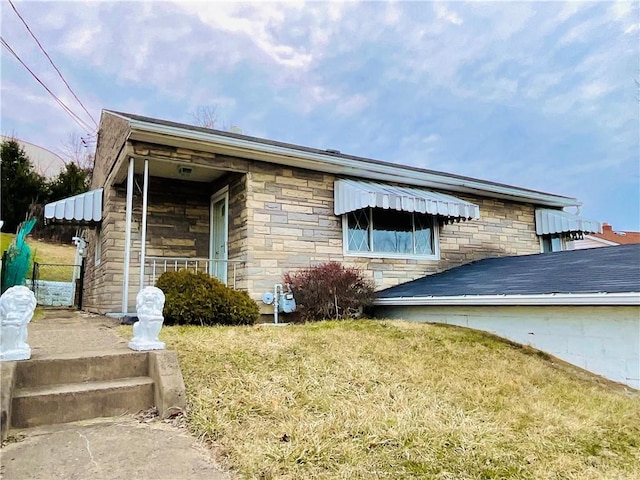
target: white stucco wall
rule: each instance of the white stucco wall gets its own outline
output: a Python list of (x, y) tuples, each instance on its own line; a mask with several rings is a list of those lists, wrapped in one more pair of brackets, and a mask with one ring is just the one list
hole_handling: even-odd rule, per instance
[(531, 346), (580, 367), (609, 379), (640, 389), (640, 306), (497, 306), (475, 307), (441, 306), (418, 306), (392, 307), (376, 307), (376, 316), (383, 318), (403, 319), (413, 321), (451, 324), (486, 331), (518, 343)]

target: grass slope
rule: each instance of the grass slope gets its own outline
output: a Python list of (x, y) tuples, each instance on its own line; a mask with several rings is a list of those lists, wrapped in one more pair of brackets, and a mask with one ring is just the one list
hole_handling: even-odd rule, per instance
[[(74, 245), (60, 244), (45, 242), (27, 237), (27, 243), (31, 249), (31, 266), (26, 277), (31, 278), (33, 261), (44, 264), (40, 272), (42, 280), (66, 281), (71, 281), (73, 273), (73, 264), (75, 260), (75, 253), (76, 249)], [(15, 234), (0, 233), (0, 254), (6, 250), (15, 237)]]
[(162, 339), (178, 353), (187, 389), (189, 406), (188, 421), (192, 431), (219, 446), (230, 467), (245, 478), (389, 478), (479, 479), (500, 478), (571, 479), (640, 478), (640, 398), (555, 367), (549, 360), (479, 332), (464, 329), (396, 321), (348, 321), (277, 327), (171, 327), (163, 329)]

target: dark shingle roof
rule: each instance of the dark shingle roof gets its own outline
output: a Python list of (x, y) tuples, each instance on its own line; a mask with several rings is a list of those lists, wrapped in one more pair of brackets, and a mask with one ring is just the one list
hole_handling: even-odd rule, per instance
[(531, 255), (506, 257), (484, 259), (393, 287), (379, 292), (378, 298), (418, 297), (428, 296), (493, 295), (527, 295), (561, 293), (573, 294), (580, 293), (615, 293), (640, 292), (640, 245), (623, 245), (617, 246)]

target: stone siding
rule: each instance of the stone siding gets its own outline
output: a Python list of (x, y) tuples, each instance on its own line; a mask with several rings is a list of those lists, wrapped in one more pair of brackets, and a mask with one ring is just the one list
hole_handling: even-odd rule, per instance
[(251, 166), (247, 185), (248, 243), (251, 248), (247, 259), (249, 279), (246, 287), (254, 299), (259, 300), (263, 292), (273, 290), (273, 284), (280, 283), (285, 272), (330, 261), (338, 261), (346, 265), (361, 268), (374, 282), (379, 290), (485, 257), (539, 253), (539, 242), (535, 233), (534, 206), (479, 197), (459, 196), (480, 206), (481, 219), (440, 226), (440, 260), (423, 259), (373, 258), (343, 255), (342, 219), (334, 214), (333, 185), (335, 177), (327, 174), (255, 163)]
[(129, 132), (129, 125), (127, 121), (107, 113), (103, 113), (98, 134), (98, 138), (95, 158), (95, 162), (92, 175), (91, 189), (95, 189), (103, 187), (112, 170), (117, 162), (119, 154)]
[[(535, 233), (534, 206), (482, 197), (457, 195), (480, 206), (480, 219), (441, 226), (439, 234), (440, 260), (387, 258), (368, 258), (343, 255), (342, 219), (333, 213), (333, 175), (196, 151), (145, 144), (129, 145), (138, 159), (150, 158), (153, 176), (153, 158), (174, 159), (182, 163), (205, 164), (227, 173), (210, 184), (155, 178), (150, 178), (147, 256), (209, 257), (210, 197), (222, 188), (229, 187), (229, 220), (228, 259), (243, 262), (235, 268), (235, 287), (248, 291), (257, 302), (264, 291), (272, 291), (275, 283), (280, 283), (286, 272), (329, 261), (336, 261), (362, 269), (381, 289), (485, 257), (539, 253), (539, 242)], [(120, 311), (124, 253), (126, 185), (105, 185), (102, 231), (102, 257), (99, 265), (94, 265), (95, 234), (90, 234), (86, 267), (84, 303), (88, 309), (101, 312)], [(129, 304), (133, 308), (138, 286), (141, 214), (141, 195), (137, 193), (134, 204)], [(229, 266), (228, 283), (233, 284), (233, 266)], [(261, 305), (264, 314), (271, 308)]]
[[(210, 185), (150, 177), (149, 184), (146, 257), (168, 257), (209, 258), (209, 221)], [(96, 266), (94, 259), (96, 233), (90, 236), (86, 266), (84, 303), (87, 309), (99, 311), (120, 311), (124, 260), (126, 205), (126, 186), (113, 186), (105, 190), (104, 216), (101, 230), (102, 252), (100, 264)], [(142, 195), (135, 195), (133, 203), (129, 304), (132, 309), (138, 289), (140, 270), (142, 207)], [(146, 282), (152, 282), (148, 269)]]
[[(84, 309), (101, 313), (120, 311), (124, 249), (125, 199), (120, 197), (116, 189), (105, 185), (103, 195), (103, 218), (100, 230), (94, 229), (86, 231), (85, 235), (88, 241), (87, 246), (87, 255), (85, 259), (85, 267), (83, 303)], [(96, 241), (101, 242), (101, 253), (98, 265), (95, 260)]]

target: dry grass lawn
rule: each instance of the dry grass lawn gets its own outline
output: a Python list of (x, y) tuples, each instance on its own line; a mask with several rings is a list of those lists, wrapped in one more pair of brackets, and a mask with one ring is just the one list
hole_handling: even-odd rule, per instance
[[(35, 260), (42, 263), (59, 264), (73, 264), (75, 257), (75, 246), (72, 244), (67, 244), (51, 243), (37, 240), (27, 237), (27, 244), (31, 247)], [(0, 253), (6, 250), (15, 237), (15, 234), (0, 233)]]
[(399, 478), (468, 479), (512, 478), (519, 479), (640, 479), (640, 399), (638, 395), (555, 366), (550, 360), (484, 334), (464, 329), (404, 322), (363, 320), (278, 327), (165, 327), (161, 338), (178, 353), (186, 384), (189, 405), (188, 422), (193, 432), (218, 446), (229, 466), (243, 478), (284, 479)]
[[(32, 256), (31, 263), (36, 262), (48, 265), (41, 269), (41, 274), (40, 279), (44, 280), (65, 281), (70, 281), (73, 273), (73, 264), (75, 260), (75, 255), (76, 247), (72, 244), (63, 244), (46, 242), (27, 237), (27, 243), (30, 247)], [(6, 250), (15, 237), (15, 234), (0, 233), (0, 254)], [(29, 279), (31, 276), (31, 266), (28, 273)]]

